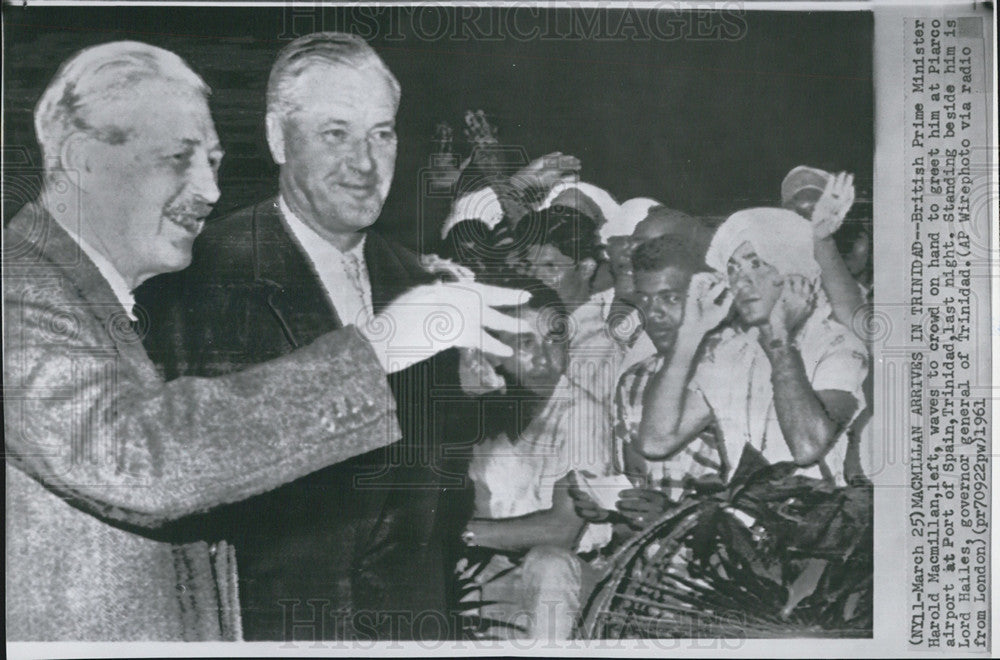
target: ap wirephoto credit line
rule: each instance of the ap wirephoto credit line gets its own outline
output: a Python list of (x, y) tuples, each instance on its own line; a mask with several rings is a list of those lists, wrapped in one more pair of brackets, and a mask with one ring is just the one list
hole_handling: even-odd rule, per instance
[(355, 5), (308, 2), (70, 3), (30, 1), (4, 4), (3, 241), (7, 652), (16, 657), (243, 655), (556, 655), (849, 657), (935, 655), (985, 656), (991, 652), (995, 371), (998, 282), (995, 16), (991, 4), (585, 2)]

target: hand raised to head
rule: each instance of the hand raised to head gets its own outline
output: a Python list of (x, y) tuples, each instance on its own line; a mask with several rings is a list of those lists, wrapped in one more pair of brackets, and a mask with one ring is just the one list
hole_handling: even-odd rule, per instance
[(769, 322), (762, 327), (761, 339), (765, 341), (771, 341), (775, 339), (786, 341), (792, 338), (805, 322), (814, 310), (816, 295), (814, 284), (806, 278), (800, 275), (790, 275), (785, 277), (782, 287), (782, 293), (771, 311)]
[(733, 297), (725, 277), (716, 273), (696, 273), (691, 279), (686, 298), (684, 316), (681, 328), (681, 335), (697, 341), (720, 324), (728, 316), (732, 303)]

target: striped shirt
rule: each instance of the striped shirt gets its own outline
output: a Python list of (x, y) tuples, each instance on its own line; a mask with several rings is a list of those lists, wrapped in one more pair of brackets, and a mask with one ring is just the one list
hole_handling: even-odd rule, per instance
[(680, 499), (685, 489), (685, 481), (691, 478), (697, 479), (712, 475), (722, 475), (723, 469), (718, 453), (715, 448), (715, 437), (712, 431), (705, 432), (669, 459), (658, 461), (644, 459), (631, 449), (636, 444), (643, 412), (643, 395), (652, 377), (664, 366), (665, 358), (659, 353), (631, 366), (619, 380), (615, 398), (614, 442), (615, 446), (615, 468), (620, 472), (627, 474), (633, 482), (663, 489), (673, 501)]

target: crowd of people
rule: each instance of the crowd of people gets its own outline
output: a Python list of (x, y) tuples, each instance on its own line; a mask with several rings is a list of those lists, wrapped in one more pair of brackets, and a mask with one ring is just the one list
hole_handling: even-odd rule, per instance
[(855, 201), (852, 176), (798, 166), (775, 186), (775, 206), (738, 210), (724, 219), (700, 217), (645, 197), (619, 202), (612, 193), (580, 180), (581, 160), (558, 152), (509, 168), (496, 133), (482, 112), (466, 116), (472, 150), (466, 161), (439, 169), (438, 187), (454, 192), (442, 213), (439, 255), (418, 255), (373, 229), (394, 176), (400, 84), (364, 40), (343, 33), (317, 33), (294, 40), (280, 51), (267, 83), (266, 142), (279, 169), (278, 196), (209, 223), (222, 153), (208, 107), (207, 85), (174, 53), (133, 41), (85, 48), (62, 66), (36, 106), (35, 126), (47, 166), (44, 192), (5, 227), (7, 531), (7, 627), (9, 640), (447, 639), (468, 633), (506, 638), (571, 639), (586, 600), (615, 550), (698, 488), (724, 487), (747, 447), (837, 486), (862, 478), (871, 468), (869, 351), (863, 318), (872, 293), (870, 223), (846, 219)]
[[(529, 408), (516, 436), (507, 429), (485, 434), (472, 450), (475, 514), (462, 537), (473, 550), (459, 568), (474, 588), (469, 602), (486, 602), (480, 609), (488, 634), (567, 639), (594, 583), (612, 552), (699, 488), (723, 487), (749, 446), (770, 462), (793, 462), (801, 473), (839, 486), (864, 477), (871, 464), (871, 443), (867, 436), (869, 351), (864, 320), (871, 297), (870, 231), (861, 220), (843, 224), (854, 203), (853, 177), (803, 166), (788, 172), (774, 206), (739, 210), (722, 220), (697, 217), (644, 197), (619, 204), (608, 192), (564, 173), (548, 190), (502, 181), (461, 193), (443, 230), (446, 254), (484, 281), (508, 279), (552, 299), (547, 318), (535, 310), (522, 312), (521, 322), (533, 328), (531, 342), (517, 344), (520, 371), (498, 362), (501, 379), (482, 378), (481, 385), (517, 399), (525, 386), (540, 397), (539, 379), (548, 383), (548, 399)], [(542, 157), (524, 170), (562, 171), (579, 163), (558, 153)]]

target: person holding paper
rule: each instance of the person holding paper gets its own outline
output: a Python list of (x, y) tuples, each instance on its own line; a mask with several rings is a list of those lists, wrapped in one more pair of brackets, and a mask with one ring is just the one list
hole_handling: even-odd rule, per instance
[(506, 623), (514, 637), (568, 639), (592, 573), (578, 554), (596, 551), (610, 540), (610, 525), (589, 525), (576, 515), (568, 491), (574, 469), (603, 477), (611, 473), (611, 446), (603, 424), (604, 406), (566, 373), (566, 311), (553, 290), (537, 282), (515, 280), (512, 284), (532, 292), (532, 302), (518, 311), (522, 331), (516, 335), (504, 333), (499, 337), (515, 347), (515, 357), (494, 361), (507, 383), (508, 408), (484, 408), (485, 431), (492, 434), (475, 447), (469, 474), (475, 486), (475, 517), (467, 525), (463, 539), (469, 547), (493, 550), (484, 557), (485, 568), (466, 567), (479, 584), (479, 599), (487, 602), (478, 615)]
[(600, 521), (611, 519), (610, 511), (617, 511), (628, 525), (615, 528), (619, 536), (628, 536), (656, 519), (681, 498), (690, 479), (723, 478), (723, 469), (712, 433), (708, 431), (667, 460), (647, 460), (636, 449), (648, 388), (652, 378), (671, 360), (684, 317), (686, 295), (692, 275), (700, 269), (702, 254), (680, 236), (668, 234), (640, 244), (632, 255), (635, 288), (633, 295), (643, 315), (645, 332), (655, 346), (656, 354), (632, 366), (620, 378), (616, 392), (614, 434), (616, 471), (628, 476), (634, 487), (622, 491), (608, 506), (582, 488), (571, 489), (578, 514), (587, 520)]

